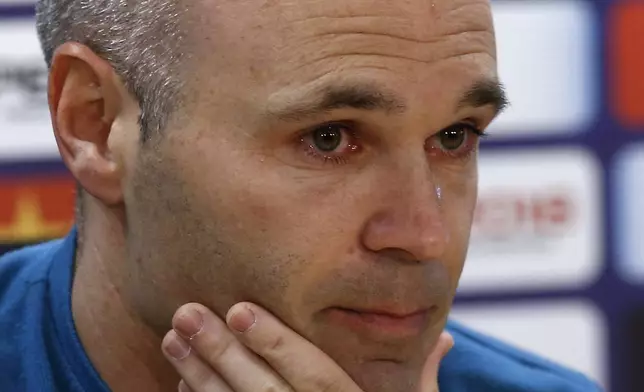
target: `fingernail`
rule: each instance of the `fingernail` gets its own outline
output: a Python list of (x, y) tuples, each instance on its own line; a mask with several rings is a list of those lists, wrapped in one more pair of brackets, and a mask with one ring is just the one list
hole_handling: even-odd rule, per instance
[(228, 321), (228, 325), (233, 329), (239, 332), (246, 332), (255, 325), (256, 321), (256, 317), (252, 310), (244, 306), (239, 306), (231, 311)]
[(166, 343), (164, 347), (167, 354), (176, 360), (181, 360), (187, 357), (190, 353), (191, 349), (189, 345), (179, 336), (175, 333), (171, 332), (167, 338)]
[(182, 337), (189, 340), (192, 339), (202, 331), (203, 327), (203, 316), (197, 310), (190, 308), (178, 310), (179, 311), (173, 320), (173, 329)]

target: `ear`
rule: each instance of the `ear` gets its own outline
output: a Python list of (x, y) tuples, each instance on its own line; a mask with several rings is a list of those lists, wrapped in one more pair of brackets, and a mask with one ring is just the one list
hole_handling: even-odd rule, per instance
[(98, 56), (86, 46), (76, 43), (66, 43), (59, 47), (53, 57), (49, 77), (48, 95), (53, 127), (59, 150), (63, 161), (84, 190), (105, 204), (111, 206), (122, 203), (123, 197), (122, 180), (123, 172), (122, 163), (108, 141), (113, 124), (125, 104), (125, 89), (110, 64)]

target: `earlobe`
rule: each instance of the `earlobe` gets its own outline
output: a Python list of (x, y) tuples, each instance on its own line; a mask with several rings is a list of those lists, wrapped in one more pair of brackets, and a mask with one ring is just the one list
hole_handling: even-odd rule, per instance
[(122, 99), (113, 70), (109, 63), (99, 57), (88, 48), (76, 43), (69, 43), (61, 46), (56, 52), (52, 61), (49, 82), (49, 101), (53, 127), (61, 156), (70, 171), (85, 190), (107, 205), (114, 205), (122, 202), (122, 170), (118, 152), (110, 150), (115, 147), (108, 143), (113, 124), (122, 106)]

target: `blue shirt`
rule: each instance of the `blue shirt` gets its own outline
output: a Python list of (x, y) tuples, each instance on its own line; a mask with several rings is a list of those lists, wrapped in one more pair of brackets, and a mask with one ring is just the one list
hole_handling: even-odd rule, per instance
[[(74, 229), (67, 238), (27, 248), (7, 254), (0, 259), (0, 391), (56, 392), (109, 392), (109, 388), (100, 377), (88, 358), (76, 332), (71, 311), (71, 292), (76, 244), (76, 233)], [(457, 344), (442, 362), (439, 378), (441, 392), (586, 392), (601, 391), (598, 387), (582, 375), (516, 349), (450, 321), (448, 327)]]

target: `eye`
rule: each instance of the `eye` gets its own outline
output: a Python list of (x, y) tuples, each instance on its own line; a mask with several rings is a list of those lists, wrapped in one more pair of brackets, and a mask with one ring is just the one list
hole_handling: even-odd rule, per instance
[(344, 134), (344, 130), (339, 126), (335, 124), (328, 124), (312, 131), (311, 139), (315, 148), (322, 152), (328, 153), (332, 152), (342, 145), (344, 140), (345, 142), (348, 137)]
[(463, 145), (466, 141), (468, 135), (467, 134), (468, 131), (463, 127), (453, 127), (442, 131), (438, 134), (439, 142), (443, 149), (450, 151), (456, 150)]
[(359, 147), (354, 129), (350, 124), (340, 123), (328, 123), (316, 127), (307, 132), (300, 140), (306, 149), (307, 155), (325, 162), (341, 163), (345, 163), (348, 158), (348, 155), (359, 151)]
[(469, 123), (458, 123), (444, 129), (427, 140), (426, 145), (426, 149), (431, 156), (443, 156), (460, 158), (461, 157), (466, 157), (476, 149), (479, 138), (485, 136), (485, 133)]

